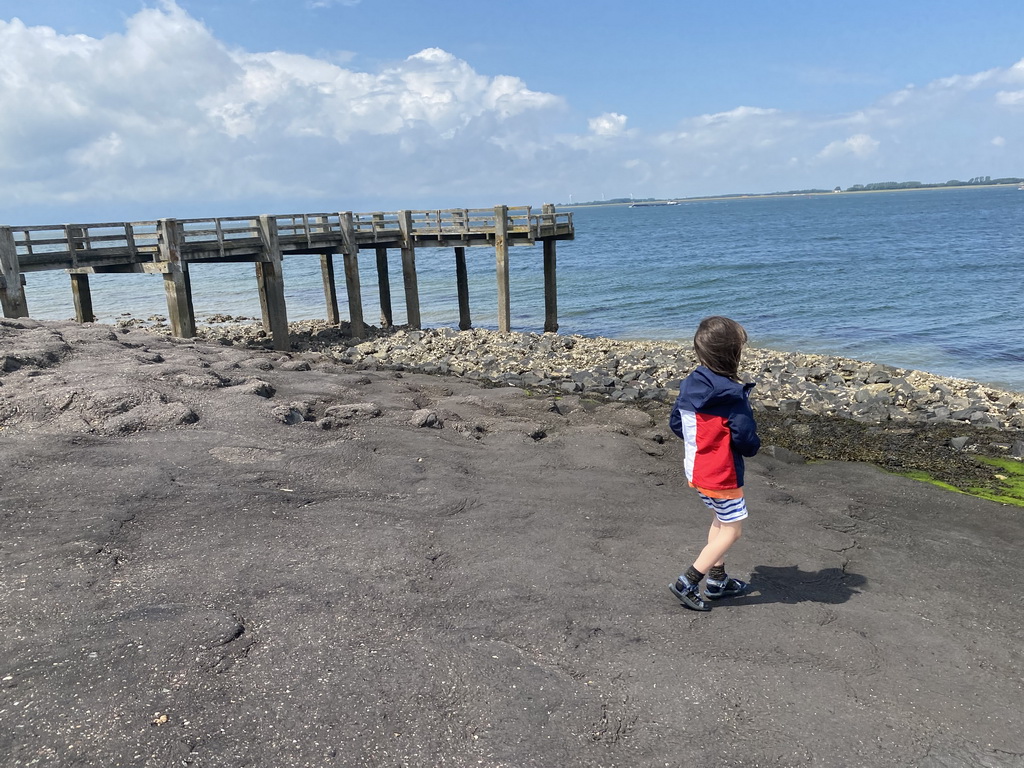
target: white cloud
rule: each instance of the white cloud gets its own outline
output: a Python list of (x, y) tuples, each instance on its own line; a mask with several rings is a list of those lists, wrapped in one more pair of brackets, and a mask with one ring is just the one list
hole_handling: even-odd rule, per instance
[(857, 134), (844, 140), (831, 141), (818, 155), (819, 158), (827, 159), (845, 155), (863, 158), (875, 153), (881, 143), (866, 134)]
[(588, 125), (590, 132), (598, 136), (605, 137), (612, 137), (620, 135), (624, 132), (628, 118), (624, 115), (613, 112), (608, 112), (588, 120)]
[(1003, 147), (1024, 143), (1019, 111), (1024, 102), (1024, 63), (907, 86), (843, 114), (822, 115), (747, 105), (707, 114), (674, 114), (671, 130), (638, 128), (628, 116), (612, 109), (589, 119), (575, 112), (564, 96), (535, 90), (513, 73), (487, 76), (448, 51), (431, 47), (372, 71), (357, 69), (346, 51), (317, 55), (233, 49), (171, 1), (128, 17), (123, 33), (94, 38), (0, 20), (0, 206), (8, 211), (60, 207), (53, 220), (75, 219), (81, 206), (106, 206), (101, 218), (121, 216), (121, 207), (136, 201), (150, 206), (155, 215), (176, 215), (173, 205), (209, 205), (197, 215), (280, 209), (374, 207), (379, 199), (398, 207), (558, 201), (573, 191), (576, 200), (627, 195), (676, 197), (686, 195), (831, 187), (891, 179), (939, 180), (1009, 173)]
[(756, 118), (778, 114), (778, 110), (745, 106), (740, 106), (732, 110), (720, 113), (701, 115), (695, 120), (706, 125), (719, 125), (732, 124), (752, 118)]
[(362, 0), (306, 0), (306, 7), (310, 9), (318, 9), (329, 8), (340, 5), (340, 6), (353, 7), (359, 5)]
[(562, 98), (528, 89), (521, 79), (511, 76), (485, 77), (448, 52), (431, 47), (378, 72), (361, 72), (321, 58), (278, 52), (249, 52), (231, 49), (173, 2), (129, 17), (124, 33), (100, 38), (60, 35), (50, 28), (0, 21), (0, 172), (6, 179), (0, 198), (44, 204), (59, 190), (64, 202), (124, 199), (181, 200), (184, 196), (226, 200), (243, 197), (372, 193), (423, 177), (435, 185), (446, 182), (442, 167), (478, 167), (478, 186), (484, 172), (510, 135), (530, 136), (534, 115), (564, 108)]

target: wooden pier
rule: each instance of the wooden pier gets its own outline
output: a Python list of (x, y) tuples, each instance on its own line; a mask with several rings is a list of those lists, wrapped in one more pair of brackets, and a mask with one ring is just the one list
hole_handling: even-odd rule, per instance
[(510, 331), (509, 246), (543, 244), (545, 331), (557, 331), (556, 241), (575, 239), (571, 213), (557, 213), (553, 205), (544, 205), (539, 214), (526, 207), (361, 213), (320, 213), (198, 219), (162, 219), (155, 221), (29, 226), (0, 226), (0, 299), (5, 317), (29, 317), (25, 288), (25, 273), (61, 269), (69, 272), (77, 321), (87, 323), (94, 319), (88, 275), (102, 273), (150, 273), (163, 275), (172, 334), (181, 337), (194, 337), (196, 326), (191, 293), (189, 264), (254, 262), (264, 326), (277, 349), (289, 349), (282, 263), (284, 256), (320, 255), (329, 324), (340, 323), (333, 257), (342, 255), (352, 336), (363, 336), (364, 330), (358, 259), (360, 250), (371, 249), (375, 252), (382, 325), (393, 325), (387, 250), (398, 249), (401, 255), (408, 326), (421, 327), (415, 258), (419, 247), (446, 247), (454, 249), (461, 330), (471, 327), (465, 248), (490, 245), (496, 252), (498, 331)]

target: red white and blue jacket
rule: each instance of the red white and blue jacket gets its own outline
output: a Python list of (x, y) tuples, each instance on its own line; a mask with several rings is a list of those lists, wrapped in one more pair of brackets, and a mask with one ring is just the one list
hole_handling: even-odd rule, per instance
[(680, 392), (670, 417), (670, 428), (685, 441), (685, 470), (689, 482), (696, 487), (712, 490), (728, 490), (742, 487), (744, 471), (743, 456), (754, 456), (761, 446), (748, 397), (754, 383), (743, 384), (715, 373), (704, 366), (699, 366), (680, 384)]

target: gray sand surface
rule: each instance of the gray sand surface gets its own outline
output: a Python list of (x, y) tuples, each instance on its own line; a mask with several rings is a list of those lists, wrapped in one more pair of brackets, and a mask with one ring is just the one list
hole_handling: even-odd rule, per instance
[(682, 443), (668, 432), (664, 405), (603, 404), (433, 376), (368, 371), (283, 358), (281, 354), (171, 340), (96, 325), (1, 321), (0, 334), (0, 766), (45, 766), (929, 766), (1023, 766), (1021, 510), (937, 489), (854, 463), (789, 464), (764, 453), (748, 463), (747, 496), (753, 514), (729, 559), (730, 571), (753, 582), (754, 592), (699, 615), (680, 606), (666, 587), (698, 552), (710, 518), (681, 473)]

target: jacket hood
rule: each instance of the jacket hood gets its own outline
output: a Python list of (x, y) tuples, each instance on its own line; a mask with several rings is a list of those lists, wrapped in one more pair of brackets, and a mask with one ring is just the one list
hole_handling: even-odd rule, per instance
[(726, 402), (734, 400), (738, 397), (744, 397), (755, 387), (754, 383), (740, 383), (712, 371), (703, 365), (697, 367), (685, 381), (680, 395), (697, 409), (713, 406), (719, 401)]

